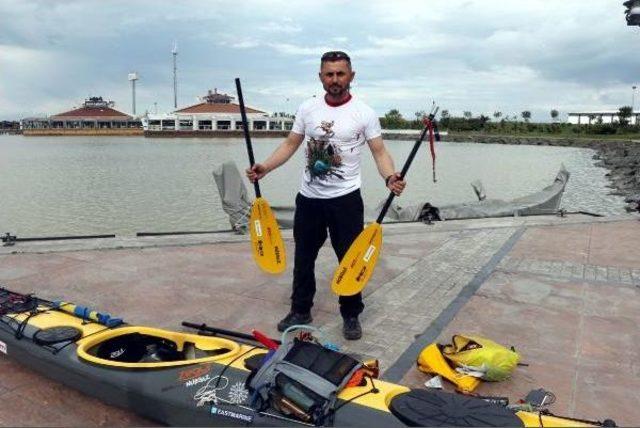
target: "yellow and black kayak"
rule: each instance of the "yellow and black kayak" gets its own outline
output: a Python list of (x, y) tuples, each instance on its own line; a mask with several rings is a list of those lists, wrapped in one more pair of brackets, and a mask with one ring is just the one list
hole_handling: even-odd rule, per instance
[[(53, 302), (0, 288), (0, 353), (68, 386), (113, 405), (128, 409), (142, 416), (167, 425), (192, 426), (314, 426), (299, 413), (299, 407), (285, 398), (280, 406), (271, 407), (255, 406), (255, 392), (250, 390), (248, 380), (271, 352), (240, 334), (233, 338), (202, 334), (206, 329), (202, 328), (200, 334), (129, 325), (116, 318), (63, 302)], [(520, 412), (477, 398), (448, 393), (417, 390), (365, 376), (354, 386), (349, 385), (338, 392), (331, 417), (323, 420), (322, 425), (349, 426), (593, 426), (597, 424), (535, 413)]]

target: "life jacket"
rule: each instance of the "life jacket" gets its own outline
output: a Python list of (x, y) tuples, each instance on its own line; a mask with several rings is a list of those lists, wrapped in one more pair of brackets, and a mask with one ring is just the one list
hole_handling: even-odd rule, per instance
[(453, 383), (460, 392), (465, 393), (470, 393), (474, 391), (481, 382), (479, 378), (457, 372), (444, 357), (439, 344), (433, 343), (424, 348), (419, 355), (417, 362), (417, 368), (425, 373), (439, 375)]

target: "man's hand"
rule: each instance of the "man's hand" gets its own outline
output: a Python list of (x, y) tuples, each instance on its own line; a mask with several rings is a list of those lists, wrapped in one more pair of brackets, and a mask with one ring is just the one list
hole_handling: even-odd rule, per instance
[(269, 171), (264, 165), (259, 163), (255, 163), (251, 168), (246, 169), (246, 175), (250, 182), (254, 182), (263, 178)]
[(400, 178), (400, 174), (401, 173), (397, 172), (390, 176), (387, 182), (387, 188), (391, 191), (396, 195), (399, 196), (403, 191), (406, 186), (406, 181)]

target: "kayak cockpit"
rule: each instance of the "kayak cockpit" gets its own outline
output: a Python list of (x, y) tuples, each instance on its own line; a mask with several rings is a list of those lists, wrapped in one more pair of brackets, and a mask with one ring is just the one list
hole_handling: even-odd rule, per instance
[(100, 365), (124, 368), (136, 368), (147, 369), (186, 365), (204, 362), (210, 362), (233, 357), (240, 351), (240, 345), (228, 339), (184, 333), (145, 327), (123, 327), (105, 331), (85, 338), (79, 341), (77, 352), (80, 359)]

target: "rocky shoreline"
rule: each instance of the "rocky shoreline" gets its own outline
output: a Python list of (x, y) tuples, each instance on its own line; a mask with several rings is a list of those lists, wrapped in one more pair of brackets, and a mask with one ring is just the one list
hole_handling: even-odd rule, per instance
[[(505, 136), (450, 133), (442, 137), (443, 141), (484, 143), (489, 144), (534, 145), (541, 145), (586, 148), (592, 149), (598, 152), (593, 156), (597, 166), (609, 169), (607, 176), (611, 182), (611, 194), (623, 196), (627, 205), (627, 211), (637, 211), (640, 207), (640, 137), (636, 140), (618, 140), (614, 139), (606, 140), (575, 138)], [(388, 140), (411, 139), (418, 138), (420, 133), (410, 134), (394, 134), (390, 132), (383, 137)]]

